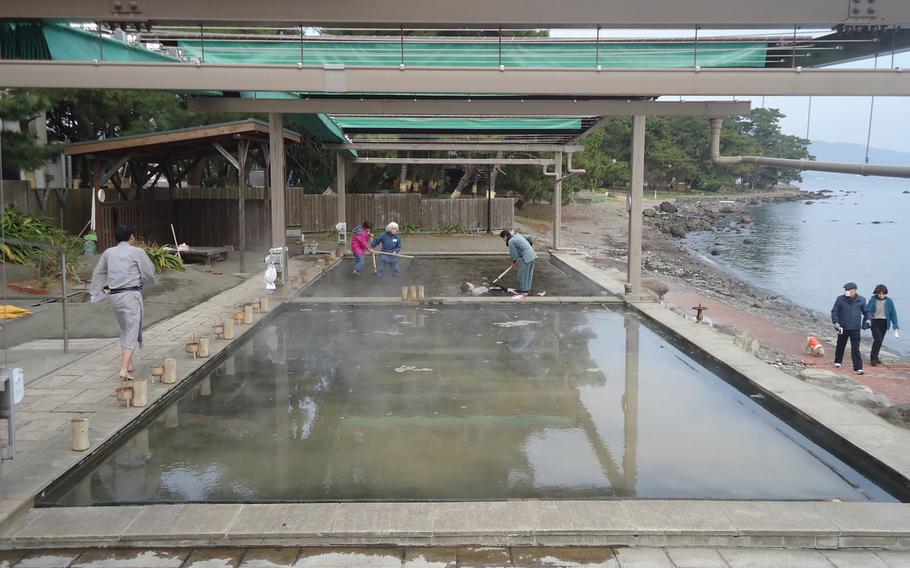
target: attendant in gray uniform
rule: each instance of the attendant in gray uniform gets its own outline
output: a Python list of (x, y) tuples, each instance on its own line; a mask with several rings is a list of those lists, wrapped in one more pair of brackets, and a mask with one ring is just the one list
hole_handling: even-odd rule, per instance
[(142, 346), (142, 324), (144, 305), (141, 291), (144, 286), (150, 286), (155, 284), (153, 264), (143, 249), (134, 246), (135, 238), (132, 227), (125, 225), (118, 225), (115, 230), (115, 238), (119, 244), (105, 250), (93, 272), (90, 288), (93, 297), (105, 292), (109, 298), (120, 327), (120, 340), (122, 351), (121, 365), (119, 375), (121, 379), (133, 378), (129, 375), (133, 370), (133, 354), (135, 349)]
[(515, 297), (517, 298), (526, 297), (531, 290), (533, 279), (534, 266), (537, 256), (532, 247), (532, 240), (519, 234), (514, 234), (504, 229), (499, 236), (506, 242), (514, 267), (518, 269), (519, 288)]

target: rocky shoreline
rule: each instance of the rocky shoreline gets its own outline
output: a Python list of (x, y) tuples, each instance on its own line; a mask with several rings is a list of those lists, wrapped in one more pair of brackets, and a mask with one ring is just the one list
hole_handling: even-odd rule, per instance
[(731, 199), (724, 199), (720, 197), (686, 197), (677, 199), (675, 203), (665, 201), (643, 211), (645, 222), (661, 232), (677, 238), (684, 238), (688, 233), (700, 231), (715, 231), (724, 229), (734, 224), (745, 226), (752, 224), (752, 217), (744, 209), (750, 206), (795, 201), (802, 201), (808, 204), (829, 197), (829, 191), (812, 192), (796, 191), (777, 192), (764, 196), (744, 196)]
[[(808, 203), (827, 198), (831, 191), (807, 192), (793, 189), (753, 195), (705, 197), (683, 197), (673, 202), (650, 203), (644, 210), (642, 263), (645, 277), (642, 284), (658, 297), (667, 292), (667, 286), (687, 288), (727, 304), (738, 310), (759, 316), (782, 326), (831, 342), (836, 339), (827, 315), (798, 305), (772, 291), (755, 286), (692, 253), (683, 240), (686, 235), (701, 231), (717, 232), (727, 230), (742, 231), (753, 223), (749, 207), (765, 204), (799, 201)], [(595, 264), (624, 271), (627, 258), (627, 212), (619, 201), (588, 206), (572, 205), (564, 210), (566, 244), (588, 255)], [(719, 325), (715, 328), (734, 337), (737, 343), (766, 362), (800, 379), (828, 389), (834, 397), (872, 409), (898, 424), (905, 425), (904, 408), (892, 405), (886, 397), (875, 394), (865, 385), (846, 377), (807, 366), (799, 359), (763, 346), (744, 330)], [(684, 307), (669, 306), (689, 318), (693, 314)]]

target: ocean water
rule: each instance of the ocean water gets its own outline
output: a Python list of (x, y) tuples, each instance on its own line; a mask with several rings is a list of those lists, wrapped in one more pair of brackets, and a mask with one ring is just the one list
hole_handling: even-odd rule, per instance
[[(904, 325), (910, 323), (910, 192), (910, 179), (864, 177), (849, 175), (806, 172), (801, 187), (808, 190), (832, 190), (831, 197), (806, 205), (803, 201), (756, 206), (750, 209), (755, 224), (738, 233), (734, 227), (721, 232), (694, 234), (686, 238), (689, 246), (710, 261), (754, 284), (772, 291), (801, 305), (827, 314), (847, 281), (858, 283), (860, 294), (869, 298), (876, 284), (886, 284)], [(910, 355), (910, 342), (904, 334), (896, 340), (889, 331), (884, 346), (903, 355)], [(721, 248), (722, 255), (712, 257), (708, 252), (715, 247)], [(747, 237), (755, 241), (751, 244), (744, 243)]]

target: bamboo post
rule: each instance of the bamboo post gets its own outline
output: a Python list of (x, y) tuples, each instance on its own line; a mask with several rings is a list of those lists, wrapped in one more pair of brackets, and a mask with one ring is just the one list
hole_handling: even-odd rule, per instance
[(252, 304), (248, 304), (244, 306), (243, 313), (243, 324), (253, 324), (253, 311)]
[(403, 286), (402, 288), (401, 286), (401, 298), (402, 302), (407, 302), (409, 297), (409, 289), (407, 286)]
[(409, 287), (408, 298), (409, 302), (417, 302), (417, 286), (413, 285)]
[(418, 285), (417, 288), (417, 300), (419, 303), (423, 303), (425, 298), (424, 293), (424, 286), (422, 285)]
[(199, 338), (199, 349), (198, 356), (202, 358), (207, 358), (210, 354), (210, 337), (204, 336)]
[(90, 446), (89, 431), (89, 422), (88, 418), (79, 417), (71, 419), (72, 440), (71, 445), (73, 451), (86, 451)]
[(268, 296), (261, 296), (259, 302), (260, 306), (260, 310), (263, 314), (264, 313), (269, 311), (269, 300)]
[(172, 384), (176, 383), (176, 366), (177, 362), (175, 358), (166, 358), (164, 362), (165, 370), (164, 377), (163, 375), (162, 383), (167, 384)]
[(225, 340), (234, 340), (234, 319), (226, 319), (224, 323), (224, 333), (223, 335)]
[(139, 379), (134, 379), (130, 381), (133, 388), (133, 393), (132, 406), (139, 407), (143, 407), (147, 405), (148, 397), (148, 381), (144, 378)]
[(200, 392), (201, 396), (211, 396), (212, 392), (212, 385), (210, 377), (206, 377), (201, 380), (200, 385)]

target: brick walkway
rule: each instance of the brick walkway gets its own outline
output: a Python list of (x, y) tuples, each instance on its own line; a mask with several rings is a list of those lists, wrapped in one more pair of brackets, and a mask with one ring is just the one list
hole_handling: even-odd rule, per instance
[(871, 388), (876, 393), (884, 394), (897, 404), (910, 403), (910, 370), (884, 366), (872, 367), (867, 360), (870, 341), (864, 337), (862, 348), (866, 373), (863, 377), (855, 375), (849, 367), (849, 351), (845, 357), (848, 363), (844, 368), (835, 369), (833, 365), (834, 346), (824, 341), (826, 354), (824, 358), (808, 357), (804, 351), (807, 335), (803, 331), (790, 329), (760, 316), (742, 311), (725, 303), (687, 289), (673, 289), (665, 296), (665, 300), (675, 304), (688, 311), (690, 307), (700, 303), (708, 308), (706, 314), (717, 324), (733, 326), (742, 332), (749, 331), (765, 346), (805, 362), (809, 366), (838, 373), (859, 381)]
[(645, 548), (471, 548), (458, 548), (225, 548), (124, 550), (90, 549), (0, 552), (0, 567), (23, 568), (277, 568), (287, 567), (310, 568), (655, 568), (904, 568), (910, 565), (910, 552), (829, 551), (767, 549)]

